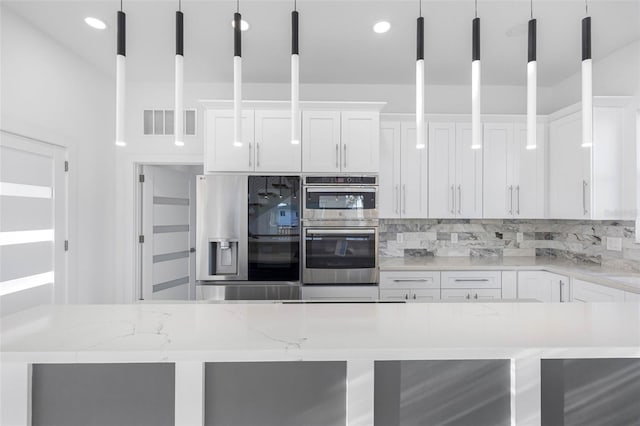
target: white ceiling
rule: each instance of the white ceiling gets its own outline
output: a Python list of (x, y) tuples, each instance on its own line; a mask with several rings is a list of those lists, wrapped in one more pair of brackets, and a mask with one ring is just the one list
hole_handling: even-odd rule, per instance
[[(299, 0), (300, 23), (301, 79), (303, 83), (365, 83), (414, 84), (417, 1)], [(53, 38), (105, 72), (113, 75), (115, 67), (115, 17), (120, 3), (116, 0), (55, 1), (3, 0), (3, 4)], [(232, 82), (232, 30), (230, 24), (235, 7), (234, 0), (182, 0), (182, 9), (185, 14), (185, 77), (190, 82)], [(470, 79), (472, 0), (423, 0), (423, 14), (425, 18), (425, 59), (428, 84), (467, 84)], [(138, 81), (169, 81), (173, 78), (174, 38), (174, 18), (179, 0), (123, 0), (127, 17), (127, 44), (128, 78)], [(243, 74), (245, 82), (266, 83), (284, 83), (290, 80), (290, 13), (293, 1), (267, 0), (240, 1), (240, 10), (252, 28), (243, 34)], [(480, 0), (478, 6), (482, 24), (483, 84), (518, 85), (525, 83), (526, 57), (526, 23), (529, 18), (529, 0)], [(538, 21), (538, 54), (539, 84), (550, 87), (580, 70), (580, 21), (586, 12), (582, 0), (533, 0), (534, 14)], [(589, 11), (592, 17), (593, 55), (596, 60), (640, 38), (640, 0), (589, 0)], [(84, 16), (94, 16), (106, 21), (109, 27), (104, 31), (93, 30), (83, 22)], [(374, 34), (372, 24), (383, 19), (391, 22), (392, 28), (386, 35)], [(507, 36), (507, 32), (516, 32), (517, 36)]]

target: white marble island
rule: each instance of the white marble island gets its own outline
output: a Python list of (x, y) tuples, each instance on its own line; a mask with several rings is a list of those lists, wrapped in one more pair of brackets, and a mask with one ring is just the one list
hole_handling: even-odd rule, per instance
[(204, 363), (242, 361), (347, 361), (347, 425), (373, 424), (373, 382), (374, 360), (509, 359), (512, 364), (512, 424), (540, 424), (540, 360), (547, 358), (640, 358), (640, 304), (544, 304), (540, 303), (398, 304), (379, 303), (363, 304), (194, 304), (44, 306), (3, 318), (1, 340), (3, 424), (27, 424), (30, 368), (33, 364), (83, 363), (176, 363), (176, 424), (203, 424), (202, 396)]

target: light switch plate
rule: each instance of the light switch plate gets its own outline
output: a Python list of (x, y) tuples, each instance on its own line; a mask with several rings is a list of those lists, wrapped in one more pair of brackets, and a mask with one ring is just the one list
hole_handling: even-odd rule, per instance
[(606, 244), (607, 250), (616, 251), (622, 251), (622, 238), (618, 237), (606, 237)]
[(516, 235), (516, 242), (519, 243), (523, 242), (523, 234), (522, 232), (518, 232)]
[(398, 233), (397, 236), (397, 242), (403, 242), (404, 240), (403, 235), (402, 233)]
[(451, 242), (453, 243), (457, 243), (458, 241), (458, 233), (451, 233)]

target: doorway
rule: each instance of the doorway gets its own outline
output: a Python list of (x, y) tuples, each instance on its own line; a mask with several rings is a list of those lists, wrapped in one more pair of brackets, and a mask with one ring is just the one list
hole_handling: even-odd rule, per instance
[(138, 300), (195, 300), (195, 274), (196, 262), (195, 253), (196, 231), (196, 176), (203, 173), (202, 164), (183, 165), (138, 164), (138, 187), (136, 204), (138, 209), (138, 236), (139, 250), (137, 255), (139, 267), (138, 282)]

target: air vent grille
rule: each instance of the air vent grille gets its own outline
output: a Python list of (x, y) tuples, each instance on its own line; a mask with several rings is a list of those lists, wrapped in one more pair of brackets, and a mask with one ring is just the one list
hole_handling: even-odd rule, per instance
[[(170, 109), (156, 109), (154, 110), (143, 110), (143, 135), (174, 135), (174, 110)], [(184, 132), (185, 136), (195, 136), (197, 127), (196, 122), (196, 109), (185, 109), (184, 114)]]

